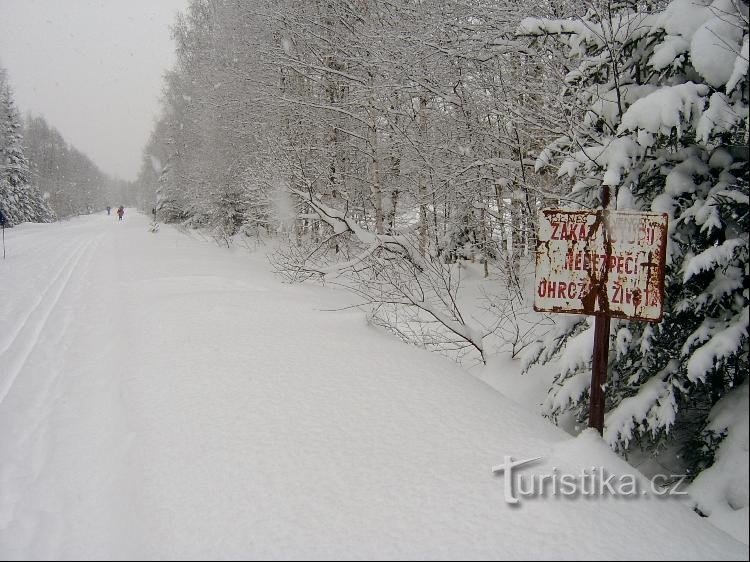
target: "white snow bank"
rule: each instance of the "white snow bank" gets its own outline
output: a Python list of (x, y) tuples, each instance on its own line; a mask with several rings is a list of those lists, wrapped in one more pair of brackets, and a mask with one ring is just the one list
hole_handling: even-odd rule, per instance
[(713, 522), (730, 533), (738, 540), (748, 543), (748, 521), (749, 503), (747, 482), (750, 478), (748, 470), (748, 457), (750, 450), (750, 395), (747, 381), (743, 386), (732, 391), (716, 404), (711, 413), (708, 428), (719, 433), (726, 432), (726, 437), (720, 444), (715, 456), (715, 463), (699, 475), (689, 488), (690, 496), (699, 509), (708, 515)]

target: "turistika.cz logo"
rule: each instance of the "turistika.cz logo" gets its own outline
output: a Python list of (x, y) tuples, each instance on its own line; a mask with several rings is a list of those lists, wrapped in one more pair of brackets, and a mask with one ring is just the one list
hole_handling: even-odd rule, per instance
[(554, 466), (551, 473), (522, 475), (517, 469), (540, 460), (542, 457), (514, 461), (512, 456), (505, 456), (503, 464), (492, 467), (492, 472), (503, 476), (505, 501), (510, 504), (519, 504), (520, 498), (557, 497), (569, 498), (586, 497), (601, 497), (610, 496), (632, 498), (653, 496), (662, 497), (687, 496), (686, 492), (679, 490), (685, 479), (686, 475), (656, 475), (650, 481), (648, 486), (644, 488), (642, 481), (631, 474), (610, 474), (602, 467), (592, 467), (577, 474), (560, 473)]

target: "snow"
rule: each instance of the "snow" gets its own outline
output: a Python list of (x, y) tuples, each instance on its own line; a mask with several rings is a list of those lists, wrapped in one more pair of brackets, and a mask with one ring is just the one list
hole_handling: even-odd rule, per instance
[(637, 210), (637, 204), (633, 195), (629, 187), (627, 186), (622, 186), (617, 190), (616, 203), (616, 210)]
[(737, 317), (736, 322), (729, 323), (724, 329), (712, 332), (710, 340), (694, 351), (687, 364), (687, 375), (692, 382), (698, 380), (705, 381), (706, 374), (717, 368), (726, 359), (746, 342), (748, 337), (748, 324), (750, 317), (746, 306)]
[(282, 47), (286, 55), (291, 56), (293, 55), (294, 51), (293, 44), (292, 40), (286, 37), (285, 36), (282, 40)]
[[(716, 92), (711, 96), (708, 107), (701, 117), (696, 128), (696, 137), (702, 142), (707, 144), (712, 135), (716, 135), (730, 131), (742, 121), (742, 114), (734, 110), (728, 98), (720, 92)], [(744, 108), (745, 113), (748, 108)]]
[(593, 352), (594, 324), (590, 321), (588, 327), (580, 333), (570, 338), (555, 365), (557, 371), (562, 374), (578, 372), (558, 386), (548, 395), (543, 405), (543, 411), (553, 413), (564, 410), (569, 403), (574, 403), (590, 388), (590, 373), (586, 367), (590, 364)]
[(709, 88), (704, 84), (696, 84), (692, 82), (677, 85), (661, 87), (656, 91), (636, 101), (624, 114), (618, 132), (641, 129), (651, 133), (659, 133), (663, 135), (669, 135), (673, 128), (677, 128), (677, 134), (681, 137), (683, 121), (688, 122), (695, 117), (699, 117), (703, 107), (703, 97), (708, 94)]
[(153, 155), (149, 155), (151, 166), (154, 173), (158, 175), (162, 173), (164, 170), (163, 164), (159, 158)]
[(733, 162), (733, 157), (725, 147), (719, 147), (714, 150), (709, 159), (709, 167), (716, 169), (722, 169), (729, 168)]
[(654, 49), (654, 53), (649, 63), (655, 70), (662, 70), (671, 64), (689, 50), (690, 60), (693, 66), (711, 86), (718, 88), (726, 86), (726, 91), (731, 92), (747, 70), (748, 59), (747, 35), (745, 31), (747, 24), (747, 7), (735, 0), (673, 0), (661, 15), (661, 25), (667, 34), (663, 41)]
[(604, 440), (611, 446), (622, 440), (626, 446), (635, 437), (634, 433), (642, 433), (645, 429), (638, 424), (638, 420), (649, 420), (647, 425), (654, 433), (660, 429), (668, 430), (674, 423), (677, 410), (677, 405), (673, 387), (667, 379), (676, 369), (671, 362), (664, 371), (643, 384), (635, 395), (624, 399), (616, 408), (607, 414), (605, 422)]
[(690, 56), (693, 66), (706, 80), (714, 88), (724, 87), (733, 76), (737, 57), (740, 53), (743, 37), (743, 32), (747, 23), (747, 16), (743, 19), (737, 12), (739, 2), (735, 0), (718, 0), (711, 5), (712, 17), (698, 28), (693, 35), (690, 50)]
[(622, 174), (628, 172), (631, 167), (631, 160), (637, 153), (637, 149), (636, 145), (631, 138), (627, 137), (613, 139), (605, 152), (607, 169), (602, 180), (602, 184), (614, 187), (620, 184)]
[(690, 40), (697, 29), (707, 20), (713, 15), (710, 8), (712, 0), (673, 0), (668, 6), (662, 15), (665, 30), (671, 35), (680, 35), (686, 39)]
[(748, 73), (748, 65), (750, 61), (750, 45), (748, 35), (745, 33), (740, 51), (735, 61), (732, 73), (726, 85), (726, 91), (730, 92), (735, 89), (737, 85)]
[(516, 34), (524, 36), (537, 36), (549, 34), (556, 35), (562, 35), (562, 39), (567, 41), (571, 50), (570, 55), (575, 56), (583, 54), (587, 45), (606, 46), (606, 42), (611, 38), (617, 42), (623, 42), (628, 38), (639, 38), (647, 35), (661, 23), (661, 18), (638, 12), (616, 13), (598, 23), (590, 21), (567, 19), (552, 20), (529, 17), (525, 18), (520, 22)]
[(627, 173), (631, 168), (633, 159), (638, 153), (638, 147), (630, 136), (607, 138), (602, 145), (593, 145), (585, 147), (564, 160), (558, 171), (558, 176), (567, 175), (574, 178), (577, 169), (581, 166), (585, 168), (595, 168), (601, 166), (606, 167), (606, 171), (602, 180), (603, 184), (615, 187), (621, 182), (622, 174)]
[[(524, 474), (558, 471), (575, 474), (592, 465), (644, 479), (591, 431), (574, 439), (445, 359), (393, 340), (367, 325), (357, 309), (338, 310), (351, 304), (349, 295), (319, 286), (285, 286), (268, 271), (264, 256), (220, 248), (165, 226), (157, 233), (149, 232), (149, 219), (130, 210), (122, 224), (104, 214), (47, 225), (22, 225), (6, 232), (8, 259), (0, 263), (0, 427), (0, 557), (5, 558), (160, 558), (424, 558), (499, 559), (531, 558), (748, 559), (748, 548), (695, 514), (690, 503), (676, 499), (528, 498), (514, 508), (505, 503), (502, 477), (490, 472), (507, 454), (519, 458), (544, 457)], [(589, 540), (592, 529), (607, 540)]]
[(689, 491), (692, 499), (703, 512), (739, 540), (747, 541), (749, 503), (747, 484), (749, 478), (747, 457), (750, 447), (750, 395), (747, 381), (742, 387), (722, 398), (713, 408), (709, 420), (708, 429), (717, 432), (727, 432), (727, 436), (718, 447), (714, 464), (699, 475), (691, 485)]
[(735, 292), (739, 293), (743, 290), (744, 276), (742, 268), (733, 265), (721, 268), (717, 268), (714, 272), (714, 278), (704, 292), (693, 299), (685, 300), (680, 308), (682, 310), (700, 311), (718, 302), (725, 297)]
[(626, 327), (622, 327), (617, 330), (615, 341), (614, 352), (618, 358), (627, 354), (631, 346), (633, 335), (631, 331)]
[(678, 57), (685, 54), (689, 50), (690, 46), (689, 42), (682, 37), (678, 36), (666, 36), (662, 42), (654, 48), (654, 52), (648, 64), (657, 71), (662, 70), (673, 64)]
[(688, 158), (676, 165), (668, 174), (665, 181), (665, 193), (676, 198), (688, 193), (695, 193), (698, 188), (694, 181), (694, 177), (702, 175), (706, 173), (709, 167), (697, 157)]
[(733, 259), (736, 250), (746, 245), (747, 241), (740, 238), (735, 238), (724, 241), (722, 244), (710, 247), (686, 262), (682, 281), (687, 282), (694, 276), (702, 272), (726, 265)]
[(607, 92), (599, 93), (598, 98), (591, 104), (590, 111), (585, 114), (584, 121), (584, 126), (593, 125), (597, 119), (603, 119), (608, 124), (615, 128), (619, 123), (619, 110), (618, 97), (623, 107), (627, 107), (631, 105), (636, 101), (652, 93), (657, 90), (656, 86), (650, 85), (645, 85), (628, 84), (619, 87), (619, 97), (618, 90), (614, 89)]

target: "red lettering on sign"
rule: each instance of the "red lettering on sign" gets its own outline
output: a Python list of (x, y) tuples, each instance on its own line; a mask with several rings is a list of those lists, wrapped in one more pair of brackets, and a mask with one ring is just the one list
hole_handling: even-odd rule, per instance
[(567, 311), (586, 314), (604, 314), (619, 318), (633, 318), (656, 321), (661, 318), (665, 247), (667, 236), (667, 217), (663, 214), (610, 211), (583, 211), (545, 210), (540, 216), (540, 228), (537, 246), (537, 292), (535, 296), (535, 309), (542, 311)]
[(615, 282), (611, 289), (613, 289), (610, 301), (611, 304), (632, 304), (637, 307), (641, 304), (642, 300), (640, 289), (632, 289), (624, 287), (620, 282)]
[[(617, 262), (617, 257), (613, 255), (609, 255), (611, 256), (608, 256), (608, 264), (607, 266), (609, 271), (611, 272), (615, 270)], [(605, 256), (606, 260), (607, 256)]]
[(549, 224), (551, 224), (553, 231), (551, 237), (552, 240), (560, 240), (560, 234), (559, 236), (560, 227), (560, 223), (558, 222), (553, 222)]
[(621, 275), (638, 275), (639, 271), (638, 262), (636, 256), (631, 254), (606, 256), (605, 254), (588, 253), (580, 251), (569, 250), (566, 255), (563, 267), (564, 269), (574, 271), (588, 271), (602, 275), (608, 270), (611, 274), (615, 272)]
[(562, 222), (551, 222), (552, 230), (551, 240), (563, 240), (570, 241), (587, 240), (588, 232), (586, 224), (581, 224)]
[(571, 249), (566, 255), (566, 260), (564, 265), (565, 269), (571, 270), (575, 269), (575, 265), (574, 265), (576, 257), (581, 253), (574, 253)]
[(641, 291), (638, 289), (634, 289), (632, 297), (632, 301), (635, 307), (637, 307), (641, 304), (642, 300), (641, 295)]
[(636, 273), (635, 268), (633, 267), (635, 263), (635, 258), (634, 260), (633, 256), (629, 256), (625, 258), (625, 263), (624, 267), (626, 275), (627, 274), (632, 275)]
[(655, 307), (659, 306), (661, 302), (661, 298), (660, 297), (657, 293), (651, 292), (647, 294), (647, 306), (651, 306)]
[(655, 241), (656, 235), (656, 231), (654, 227), (649, 227), (644, 225), (639, 229), (639, 233), (638, 242), (641, 244), (653, 245)]
[(622, 304), (622, 287), (619, 283), (615, 283), (614, 287), (614, 291), (612, 296), (610, 302), (614, 304)]

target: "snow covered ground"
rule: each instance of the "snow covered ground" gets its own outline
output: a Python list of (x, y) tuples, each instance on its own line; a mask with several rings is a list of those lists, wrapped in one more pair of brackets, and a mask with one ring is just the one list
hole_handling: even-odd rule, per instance
[[(440, 356), (404, 345), (367, 326), (357, 310), (330, 312), (349, 303), (347, 295), (317, 286), (285, 286), (272, 276), (262, 256), (218, 248), (166, 227), (152, 234), (145, 218), (130, 212), (123, 223), (101, 214), (50, 225), (24, 225), (6, 232), (8, 258), (0, 263), (0, 558), (461, 558), (748, 559), (748, 548), (694, 514), (686, 501), (645, 494), (647, 483), (588, 431), (575, 440)], [(514, 506), (506, 502), (506, 474), (491, 471), (507, 457), (543, 459), (517, 471), (529, 478), (545, 474), (578, 474), (598, 466), (619, 478), (634, 474), (645, 493), (633, 497), (527, 496)]]

